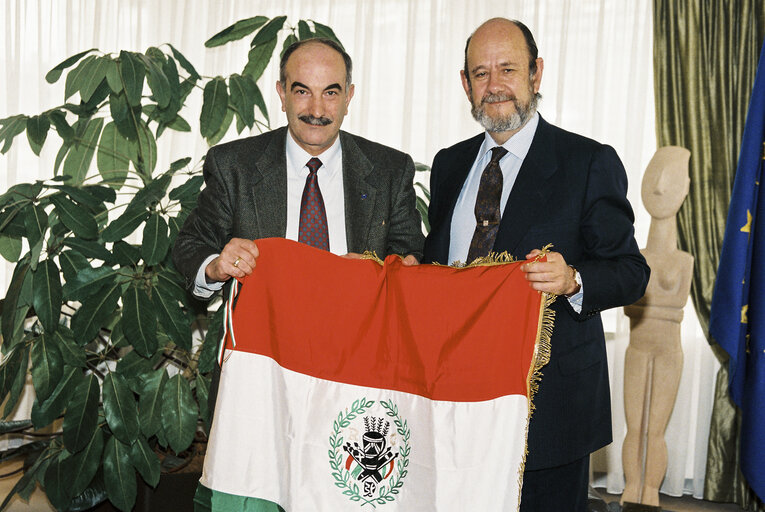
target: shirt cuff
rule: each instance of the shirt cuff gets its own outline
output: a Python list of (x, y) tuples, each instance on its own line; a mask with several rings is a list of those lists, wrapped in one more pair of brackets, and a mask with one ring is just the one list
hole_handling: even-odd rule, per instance
[(580, 314), (582, 310), (583, 296), (583, 285), (581, 285), (579, 291), (575, 294), (567, 298), (571, 306), (577, 314)]
[(212, 254), (202, 262), (198, 270), (195, 281), (195, 285), (192, 293), (196, 296), (200, 298), (206, 299), (210, 297), (224, 286), (224, 282), (208, 282), (206, 277), (205, 270), (208, 264), (216, 258), (220, 254)]

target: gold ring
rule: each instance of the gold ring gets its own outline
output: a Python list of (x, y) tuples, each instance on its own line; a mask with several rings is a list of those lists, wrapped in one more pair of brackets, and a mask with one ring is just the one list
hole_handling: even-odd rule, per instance
[(240, 264), (241, 258), (239, 257), (237, 257), (233, 264), (233, 266), (238, 268), (239, 262)]

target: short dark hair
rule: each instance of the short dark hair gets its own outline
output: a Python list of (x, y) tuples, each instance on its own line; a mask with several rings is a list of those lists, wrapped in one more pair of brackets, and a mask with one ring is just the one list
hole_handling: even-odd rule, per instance
[(342, 57), (345, 65), (346, 75), (346, 89), (349, 88), (352, 82), (352, 62), (351, 58), (341, 45), (337, 42), (328, 38), (311, 38), (294, 42), (285, 50), (280, 60), (279, 79), (283, 87), (286, 87), (286, 65), (289, 58), (297, 49), (306, 44), (313, 43), (317, 43), (322, 44), (338, 52)]
[[(517, 20), (508, 20), (521, 30), (525, 39), (528, 51), (530, 56), (529, 61), (529, 72), (530, 76), (534, 76), (537, 70), (537, 66), (536, 61), (538, 57), (538, 48), (530, 29), (523, 23)], [(470, 78), (468, 66), (468, 48), (473, 35), (472, 33), (467, 39), (464, 52), (464, 73), (467, 81), (470, 83)]]

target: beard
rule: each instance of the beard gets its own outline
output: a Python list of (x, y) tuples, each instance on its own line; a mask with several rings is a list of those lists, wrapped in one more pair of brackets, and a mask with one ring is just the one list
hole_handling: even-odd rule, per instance
[[(493, 133), (516, 130), (523, 126), (536, 111), (538, 100), (542, 95), (532, 93), (531, 98), (528, 102), (524, 103), (517, 99), (514, 95), (506, 94), (486, 94), (477, 105), (472, 98), (472, 87), (471, 89), (471, 112), (475, 120), (479, 122), (488, 132)], [(493, 117), (485, 111), (485, 105), (504, 101), (512, 101), (515, 108), (514, 112), (504, 115), (498, 115)]]

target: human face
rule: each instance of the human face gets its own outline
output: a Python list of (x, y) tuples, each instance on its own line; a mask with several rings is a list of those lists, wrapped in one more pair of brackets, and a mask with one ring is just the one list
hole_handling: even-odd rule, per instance
[(277, 82), (276, 87), (282, 103), (282, 111), (286, 112), (289, 130), (297, 144), (311, 155), (318, 156), (335, 142), (354, 91), (353, 84), (346, 89), (346, 76), (345, 65), (341, 55), (333, 49), (320, 43), (309, 43), (297, 49), (289, 58), (285, 67), (285, 84)]
[(463, 86), (471, 104), (473, 117), (490, 133), (497, 143), (504, 143), (524, 125), (536, 110), (536, 95), (539, 90), (543, 68), (543, 59), (536, 59), (537, 69), (534, 75), (530, 77), (529, 62), (529, 54), (523, 34), (519, 28), (507, 20), (498, 20), (488, 21), (478, 29), (472, 37), (467, 51), (468, 76), (461, 72)]

